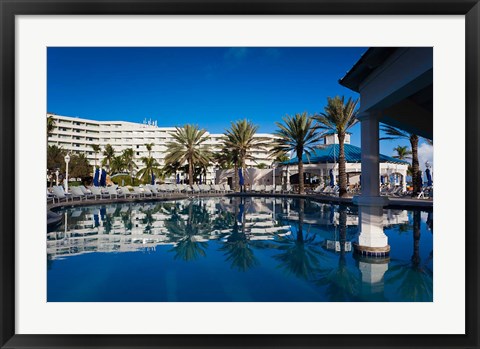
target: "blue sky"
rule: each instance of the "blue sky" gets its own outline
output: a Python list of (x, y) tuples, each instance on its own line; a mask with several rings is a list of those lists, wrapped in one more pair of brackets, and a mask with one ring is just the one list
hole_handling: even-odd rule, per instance
[[(223, 133), (232, 121), (246, 118), (260, 126), (259, 132), (273, 132), (276, 128), (275, 123), (287, 114), (306, 112), (313, 114), (323, 111), (328, 96), (342, 95), (358, 98), (357, 94), (341, 86), (338, 82), (367, 49), (365, 48), (278, 48), (228, 47), (220, 48), (105, 48), (48, 48), (47, 87), (47, 111), (61, 115), (74, 116), (90, 119), (141, 122), (145, 119), (157, 120), (159, 126), (172, 126), (193, 123), (205, 128), (212, 133)], [(380, 143), (382, 153), (391, 155), (396, 144), (407, 145), (404, 141), (384, 142)], [(352, 144), (360, 146), (360, 128), (356, 125), (352, 130)]]

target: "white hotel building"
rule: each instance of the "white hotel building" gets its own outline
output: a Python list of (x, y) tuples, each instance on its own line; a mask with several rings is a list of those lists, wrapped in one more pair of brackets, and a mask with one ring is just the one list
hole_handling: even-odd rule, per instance
[[(143, 166), (141, 158), (149, 155), (145, 145), (150, 143), (154, 144), (151, 154), (163, 167), (167, 148), (166, 144), (174, 140), (170, 133), (175, 132), (175, 127), (158, 127), (156, 122), (151, 122), (137, 123), (121, 121), (98, 121), (48, 113), (46, 118), (51, 117), (55, 120), (55, 126), (48, 138), (48, 145), (56, 145), (70, 152), (77, 153), (84, 153), (93, 166), (95, 161), (95, 155), (91, 147), (94, 143), (100, 145), (101, 150), (97, 155), (98, 165), (103, 158), (102, 152), (108, 143), (115, 149), (116, 155), (120, 155), (125, 149), (130, 148), (134, 150), (135, 162), (140, 170)], [(269, 157), (268, 150), (256, 149), (252, 155), (257, 159), (256, 163), (249, 161), (246, 165), (251, 166), (262, 163), (269, 165), (273, 162)], [(222, 134), (211, 134), (207, 132), (209, 139), (205, 144), (210, 145), (212, 152), (220, 152)], [(215, 180), (215, 169), (212, 165), (208, 170), (207, 177), (207, 183)], [(274, 135), (259, 133), (255, 137), (267, 138), (273, 141)]]

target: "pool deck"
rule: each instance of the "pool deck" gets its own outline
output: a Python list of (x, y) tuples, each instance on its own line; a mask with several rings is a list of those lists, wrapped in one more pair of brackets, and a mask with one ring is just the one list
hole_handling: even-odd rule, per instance
[[(157, 197), (131, 198), (105, 199), (96, 199), (78, 200), (51, 204), (47, 204), (47, 210), (62, 207), (67, 207), (117, 203), (140, 202), (165, 201), (178, 200), (193, 198), (228, 197), (268, 197), (308, 199), (325, 203), (342, 204), (340, 203), (353, 205), (352, 197), (347, 197), (343, 198), (332, 196), (317, 194), (284, 194), (262, 193), (212, 193), (190, 194), (179, 193), (169, 194)], [(433, 199), (423, 199), (407, 198), (389, 197), (389, 205), (385, 208), (401, 208), (405, 209), (412, 208), (419, 208), (429, 210), (433, 210)]]

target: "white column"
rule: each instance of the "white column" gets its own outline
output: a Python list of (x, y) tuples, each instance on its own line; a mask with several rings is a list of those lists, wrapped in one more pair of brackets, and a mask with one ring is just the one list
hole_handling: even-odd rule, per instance
[(386, 206), (388, 203), (388, 197), (380, 197), (380, 172), (379, 149), (379, 123), (380, 113), (376, 112), (372, 112), (368, 113), (363, 113), (359, 118), (361, 121), (361, 181), (361, 195), (354, 197), (354, 203), (361, 205)]
[(361, 145), (362, 153), (361, 157), (362, 161), (361, 163), (362, 173), (362, 196), (379, 196), (379, 123), (377, 118), (370, 116), (361, 120)]
[(356, 252), (371, 257), (383, 257), (389, 254), (390, 248), (387, 237), (384, 233), (383, 226), (383, 207), (388, 205), (388, 197), (380, 197), (380, 173), (379, 150), (379, 113), (364, 113), (360, 116), (361, 124), (361, 168), (362, 182), (361, 195), (354, 197), (354, 203), (359, 204), (359, 232), (358, 243), (354, 243)]

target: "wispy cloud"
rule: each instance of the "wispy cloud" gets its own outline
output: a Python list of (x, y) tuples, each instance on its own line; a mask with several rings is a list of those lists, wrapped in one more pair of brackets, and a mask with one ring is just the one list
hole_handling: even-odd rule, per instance
[(236, 60), (238, 61), (243, 59), (247, 56), (248, 52), (248, 49), (244, 47), (232, 47), (227, 50), (224, 56), (225, 59), (231, 59)]
[(425, 170), (425, 162), (429, 160), (429, 163), (433, 165), (433, 146), (430, 145), (426, 143), (422, 143), (418, 148), (418, 151), (419, 165), (422, 170)]

